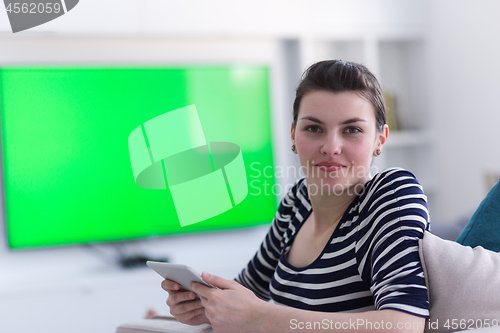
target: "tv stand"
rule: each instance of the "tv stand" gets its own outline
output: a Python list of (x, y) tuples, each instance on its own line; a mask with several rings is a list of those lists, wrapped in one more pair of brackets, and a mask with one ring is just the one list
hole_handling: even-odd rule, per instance
[(154, 258), (143, 255), (132, 255), (123, 257), (118, 260), (118, 264), (121, 268), (125, 269), (129, 269), (146, 267), (146, 262), (149, 261), (155, 261), (168, 262), (170, 261), (166, 258)]

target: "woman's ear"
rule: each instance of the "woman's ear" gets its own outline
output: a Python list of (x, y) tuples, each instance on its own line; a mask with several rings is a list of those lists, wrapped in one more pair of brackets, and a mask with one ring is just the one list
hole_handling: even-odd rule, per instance
[(294, 123), (292, 120), (291, 127), (291, 139), (292, 145), (291, 150), (292, 148), (293, 153), (297, 154), (296, 148), (295, 145), (295, 132)]
[(377, 146), (378, 149), (382, 150), (383, 147), (386, 143), (388, 138), (389, 132), (389, 126), (386, 124), (384, 124), (384, 126), (382, 130), (377, 133), (378, 137), (377, 138), (378, 141)]

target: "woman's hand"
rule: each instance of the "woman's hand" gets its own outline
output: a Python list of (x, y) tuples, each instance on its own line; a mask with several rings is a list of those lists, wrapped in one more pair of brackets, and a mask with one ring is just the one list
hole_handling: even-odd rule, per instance
[(205, 309), (200, 301), (192, 291), (179, 291), (180, 285), (174, 281), (168, 280), (163, 280), (161, 287), (170, 294), (166, 302), (170, 309), (170, 312), (179, 322), (190, 325), (200, 325), (206, 323), (210, 323), (205, 314)]
[(228, 332), (249, 332), (258, 331), (263, 323), (258, 323), (258, 319), (262, 318), (261, 313), (266, 303), (255, 296), (253, 292), (232, 280), (227, 280), (217, 276), (205, 272), (201, 274), (205, 281), (221, 289), (207, 287), (199, 283), (192, 282), (189, 287), (200, 296), (203, 305), (205, 309), (206, 318), (210, 321), (214, 330), (221, 333)]

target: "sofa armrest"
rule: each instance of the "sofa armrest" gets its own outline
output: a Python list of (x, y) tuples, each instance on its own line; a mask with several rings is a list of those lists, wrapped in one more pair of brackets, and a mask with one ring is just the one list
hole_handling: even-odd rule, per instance
[(168, 316), (156, 316), (150, 319), (145, 319), (128, 322), (121, 325), (117, 328), (116, 333), (215, 333), (210, 325), (206, 324), (197, 326), (192, 326), (180, 323), (174, 317)]
[[(419, 253), (429, 294), (429, 304), (430, 318), (425, 327), (425, 333), (448, 333), (457, 331), (457, 324), (464, 320), (467, 325), (471, 324), (471, 329), (475, 329), (477, 324), (481, 333), (486, 323), (496, 325), (500, 324), (500, 266), (500, 253), (493, 252), (480, 247), (473, 248), (461, 245), (455, 242), (444, 240), (426, 231), (422, 240), (419, 241)], [(498, 332), (494, 328), (486, 332)], [(468, 333), (473, 330), (467, 330)]]

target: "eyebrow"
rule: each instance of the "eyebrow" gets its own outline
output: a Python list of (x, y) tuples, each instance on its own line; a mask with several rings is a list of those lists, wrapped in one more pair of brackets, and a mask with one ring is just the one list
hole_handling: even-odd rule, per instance
[[(346, 120), (341, 123), (341, 125), (343, 125), (358, 122), (366, 122), (366, 120), (358, 117), (354, 117)], [(306, 117), (302, 117), (301, 120), (304, 119), (308, 120), (321, 124), (323, 124), (323, 122), (317, 118), (316, 117), (308, 116), (304, 116)]]

